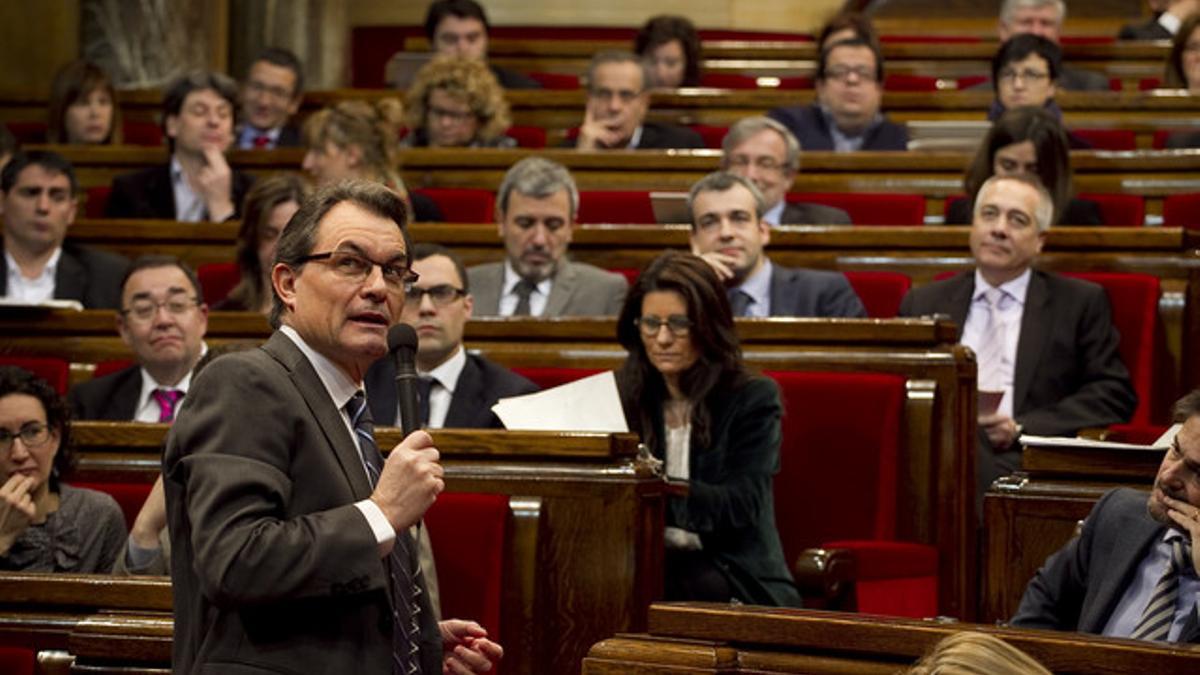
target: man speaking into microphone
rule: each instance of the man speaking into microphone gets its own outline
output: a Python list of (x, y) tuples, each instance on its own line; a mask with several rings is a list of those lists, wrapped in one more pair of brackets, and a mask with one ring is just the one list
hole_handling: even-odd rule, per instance
[(455, 620), (434, 624), (410, 531), (443, 488), (443, 474), (431, 436), (420, 430), (409, 435), (384, 460), (376, 444), (362, 382), (368, 366), (388, 351), (388, 329), (399, 320), (407, 286), (414, 282), (404, 203), (383, 185), (347, 181), (321, 191), (304, 203), (280, 236), (273, 273), (275, 334), (260, 348), (217, 358), (196, 378), (172, 428), (164, 457), (164, 483), (171, 537), (175, 620), (173, 662), (174, 673), (253, 673), (265, 672), (423, 674), (485, 672), (502, 657), (502, 650), (477, 623)]

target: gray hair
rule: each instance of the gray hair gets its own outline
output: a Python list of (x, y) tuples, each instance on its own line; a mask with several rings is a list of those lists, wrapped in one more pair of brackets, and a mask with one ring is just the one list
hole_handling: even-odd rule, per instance
[(652, 81), (652, 76), (648, 62), (631, 52), (623, 50), (603, 50), (594, 54), (588, 66), (586, 73), (586, 79), (589, 92), (594, 84), (594, 72), (601, 65), (612, 63), (632, 63), (637, 65), (642, 76), (642, 81), (639, 93), (646, 91)]
[(980, 187), (975, 196), (973, 218), (978, 218), (983, 206), (982, 195), (996, 184), (1002, 181), (1015, 181), (1034, 188), (1038, 194), (1039, 200), (1034, 215), (1039, 233), (1043, 233), (1047, 231), (1053, 222), (1054, 214), (1054, 201), (1049, 192), (1040, 180), (1035, 175), (1025, 174), (1017, 174), (1013, 175), (995, 175), (986, 180)]
[(785, 166), (790, 170), (794, 172), (799, 170), (801, 146), (794, 134), (781, 123), (771, 118), (764, 116), (754, 116), (740, 119), (729, 129), (722, 142), (722, 167), (727, 167), (730, 155), (735, 149), (749, 138), (764, 130), (773, 130), (783, 138), (786, 147)]
[(1000, 15), (1000, 21), (1006, 25), (1010, 25), (1015, 14), (1019, 9), (1032, 8), (1038, 8), (1048, 6), (1053, 6), (1058, 12), (1060, 24), (1066, 21), (1067, 9), (1064, 0), (1004, 0), (1001, 6)]
[(687, 199), (687, 206), (691, 219), (692, 228), (695, 229), (696, 225), (693, 208), (696, 197), (703, 192), (724, 192), (740, 185), (748, 190), (754, 199), (756, 219), (761, 219), (766, 210), (765, 200), (760, 190), (749, 180), (741, 176), (725, 171), (717, 171), (707, 175), (691, 186)]
[(547, 198), (562, 190), (567, 190), (570, 204), (570, 219), (573, 223), (579, 207), (579, 194), (574, 180), (566, 167), (554, 161), (542, 157), (532, 156), (518, 161), (507, 171), (498, 189), (496, 203), (497, 217), (502, 220), (507, 211), (510, 194), (515, 190), (523, 195), (539, 199)]

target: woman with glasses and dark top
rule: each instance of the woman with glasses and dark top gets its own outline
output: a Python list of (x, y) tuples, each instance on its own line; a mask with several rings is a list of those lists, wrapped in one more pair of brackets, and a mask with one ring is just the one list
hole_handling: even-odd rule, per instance
[(401, 143), (401, 147), (483, 147), (504, 148), (515, 147), (516, 141), (504, 134), (511, 122), (510, 110), (502, 88), (486, 64), (477, 60), (442, 56), (434, 59), (421, 68), (406, 95), (406, 121), (409, 131)]
[(72, 487), (61, 482), (62, 476), (71, 466), (69, 408), (49, 384), (25, 370), (10, 366), (0, 366), (0, 570), (48, 572), (107, 573), (122, 550), (126, 536), (124, 518), (115, 500), (105, 493)]
[(985, 181), (992, 176), (1025, 173), (1036, 175), (1054, 198), (1055, 210), (1054, 223), (1066, 225), (1100, 225), (1104, 223), (1098, 203), (1073, 196), (1072, 177), (1067, 134), (1058, 119), (1044, 108), (1022, 107), (1007, 112), (995, 121), (982, 142), (964, 177), (964, 188), (968, 198), (952, 202), (945, 211), (945, 223), (951, 225), (967, 225), (973, 222), (974, 196)]
[(650, 87), (671, 89), (682, 87), (701, 87), (701, 43), (693, 23), (684, 16), (660, 15), (651, 18), (644, 24), (635, 37), (634, 51), (646, 64), (651, 78)]
[(239, 231), (236, 258), (240, 272), (240, 280), (226, 298), (215, 305), (214, 309), (220, 311), (255, 311), (268, 315), (272, 305), (271, 271), (277, 241), (284, 227), (310, 192), (306, 184), (297, 176), (290, 174), (279, 174), (256, 182), (247, 194), (242, 211), (244, 215)]
[(689, 483), (687, 496), (669, 498), (666, 516), (665, 595), (668, 600), (738, 601), (758, 605), (797, 606), (801, 601), (785, 561), (774, 518), (772, 481), (780, 462), (782, 404), (777, 386), (769, 378), (750, 374), (745, 367), (725, 290), (710, 266), (696, 256), (670, 250), (646, 267), (627, 297), (618, 319), (617, 338), (630, 354), (616, 374), (628, 424), (658, 458), (664, 460), (667, 476)]
[[(1200, 14), (1193, 14), (1183, 21), (1173, 40), (1172, 47), (1168, 57), (1164, 76), (1163, 87), (1173, 89), (1187, 89), (1191, 95), (1200, 95)], [(1200, 148), (1200, 132), (1174, 132), (1168, 136), (1165, 144), (1168, 149)]]

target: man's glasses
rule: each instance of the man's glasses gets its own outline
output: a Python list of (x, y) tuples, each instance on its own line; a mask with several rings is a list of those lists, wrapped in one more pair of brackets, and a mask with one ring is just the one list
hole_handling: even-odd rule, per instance
[(864, 82), (876, 82), (876, 73), (875, 69), (864, 66), (855, 67), (839, 66), (834, 66), (826, 69), (825, 74), (825, 78), (835, 80), (841, 82), (845, 82), (849, 80), (851, 76), (857, 76), (857, 79)]
[(0, 429), (0, 452), (6, 453), (11, 449), (15, 439), (19, 437), (26, 448), (33, 448), (41, 445), (49, 439), (51, 429), (45, 424), (34, 422), (29, 422), (22, 426), (20, 430), (15, 433), (7, 429)]
[(160, 308), (165, 308), (168, 313), (175, 317), (180, 317), (189, 313), (199, 305), (199, 299), (194, 297), (178, 294), (172, 296), (161, 302), (148, 299), (140, 299), (131, 303), (129, 307), (122, 309), (119, 313), (140, 322), (146, 322), (152, 320)]
[(385, 284), (393, 291), (402, 290), (407, 294), (420, 276), (402, 263), (378, 263), (358, 254), (347, 251), (334, 251), (308, 255), (299, 259), (296, 263), (315, 262), (323, 262), (329, 265), (336, 274), (349, 280), (361, 283), (367, 279), (375, 266), (380, 267)]
[(784, 165), (772, 157), (765, 156), (761, 156), (754, 158), (744, 155), (733, 155), (728, 160), (729, 167), (744, 168), (753, 165), (761, 170), (768, 171), (778, 171), (783, 169)]
[(683, 315), (671, 315), (665, 319), (652, 315), (646, 315), (633, 320), (645, 337), (654, 337), (658, 335), (661, 328), (665, 325), (671, 334), (680, 338), (687, 336), (693, 323), (689, 318)]
[(407, 288), (405, 292), (406, 302), (420, 304), (424, 296), (428, 295), (434, 305), (440, 307), (448, 305), (466, 294), (463, 290), (447, 284), (440, 284), (427, 288), (421, 288), (414, 285)]
[(1019, 79), (1025, 82), (1036, 83), (1048, 78), (1050, 73), (1030, 69), (1026, 69), (1018, 71), (1013, 69), (1006, 69), (999, 71), (999, 78), (1001, 81), (1014, 82)]

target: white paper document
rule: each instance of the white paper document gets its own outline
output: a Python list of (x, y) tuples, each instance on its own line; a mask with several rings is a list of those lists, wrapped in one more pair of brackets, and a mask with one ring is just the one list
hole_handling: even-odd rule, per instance
[(491, 408), (509, 430), (541, 431), (627, 432), (628, 428), (624, 416), (613, 371), (607, 371), (533, 394), (501, 399)]
[(1032, 447), (1049, 446), (1123, 450), (1146, 450), (1161, 451), (1171, 446), (1175, 436), (1178, 432), (1182, 425), (1176, 424), (1171, 427), (1151, 445), (1143, 445), (1104, 441), (1073, 437), (1048, 437), (1028, 435), (1022, 435), (1019, 440), (1021, 444)]

